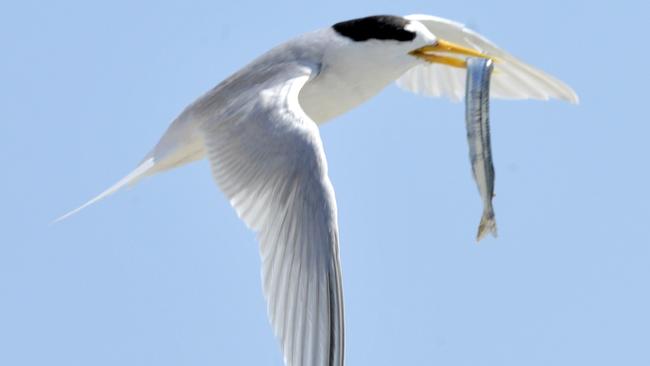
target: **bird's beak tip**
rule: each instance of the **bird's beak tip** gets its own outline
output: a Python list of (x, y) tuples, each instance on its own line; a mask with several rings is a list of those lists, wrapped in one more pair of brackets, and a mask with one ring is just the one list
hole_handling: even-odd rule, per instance
[(477, 50), (458, 45), (454, 43), (440, 39), (439, 38), (435, 44), (424, 46), (413, 51), (410, 54), (431, 63), (439, 63), (454, 67), (466, 68), (466, 63), (465, 58), (452, 57), (455, 56), (463, 56), (484, 58), (489, 59), (498, 64), (498, 59), (481, 52)]

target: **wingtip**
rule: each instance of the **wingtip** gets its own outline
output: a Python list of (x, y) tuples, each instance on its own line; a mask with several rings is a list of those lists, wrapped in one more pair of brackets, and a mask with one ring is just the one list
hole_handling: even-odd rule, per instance
[(568, 85), (564, 84), (565, 89), (562, 93), (562, 94), (558, 96), (558, 99), (565, 101), (571, 104), (576, 105), (580, 104), (580, 99), (577, 93), (570, 87)]
[(573, 88), (566, 83), (555, 78), (555, 84), (556, 91), (555, 95), (557, 99), (563, 100), (575, 105), (579, 104), (580, 100), (579, 96)]

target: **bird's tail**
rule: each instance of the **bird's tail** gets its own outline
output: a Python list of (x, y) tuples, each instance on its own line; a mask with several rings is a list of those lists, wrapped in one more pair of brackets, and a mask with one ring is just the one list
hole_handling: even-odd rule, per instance
[(69, 217), (100, 200), (112, 194), (127, 185), (133, 184), (146, 175), (155, 165), (153, 156), (147, 159), (146, 159), (131, 172), (112, 186), (82, 205), (74, 209), (54, 220), (53, 223), (61, 221)]
[(128, 185), (132, 185), (141, 179), (159, 172), (174, 168), (202, 158), (204, 155), (202, 138), (197, 129), (197, 122), (190, 119), (185, 119), (182, 114), (169, 128), (151, 152), (147, 154), (140, 164), (131, 172), (112, 186), (103, 192), (77, 208), (57, 218), (53, 223), (61, 221), (73, 215), (83, 209), (108, 196)]

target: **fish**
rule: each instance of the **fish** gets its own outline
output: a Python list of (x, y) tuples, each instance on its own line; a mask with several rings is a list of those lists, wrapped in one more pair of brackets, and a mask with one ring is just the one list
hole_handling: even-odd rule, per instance
[(490, 233), (497, 238), (497, 228), (493, 205), (495, 175), (492, 157), (489, 120), (489, 99), (490, 79), (493, 68), (493, 60), (481, 58), (469, 58), (465, 61), (467, 65), (466, 84), (466, 110), (465, 110), (467, 137), (469, 148), (469, 155), (473, 176), (478, 188), (483, 204), (483, 211), (476, 238), (477, 243)]

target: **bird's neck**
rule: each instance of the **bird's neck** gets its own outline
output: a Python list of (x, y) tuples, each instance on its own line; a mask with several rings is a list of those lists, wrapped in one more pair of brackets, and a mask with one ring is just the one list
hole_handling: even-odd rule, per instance
[(341, 68), (337, 70), (327, 69), (319, 75), (307, 83), (302, 89), (299, 96), (300, 105), (308, 116), (318, 124), (324, 123), (358, 106), (373, 97), (408, 70), (412, 65), (404, 65), (398, 68), (394, 67), (386, 68), (373, 64), (362, 67)]

